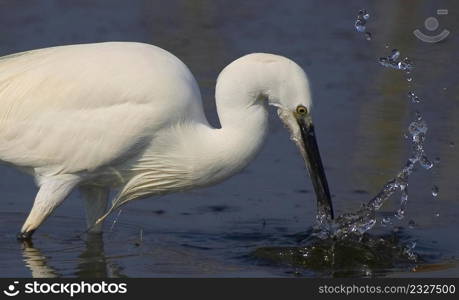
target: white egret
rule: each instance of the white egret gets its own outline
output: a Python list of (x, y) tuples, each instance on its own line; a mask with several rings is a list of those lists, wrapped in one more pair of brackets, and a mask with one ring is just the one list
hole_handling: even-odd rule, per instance
[[(311, 100), (308, 80), (302, 68), (292, 61), (282, 56), (260, 53), (246, 55), (229, 64), (219, 75), (216, 86), (216, 102), (221, 128), (213, 128), (207, 121), (203, 111), (200, 92), (195, 79), (186, 66), (176, 57), (163, 49), (148, 44), (125, 42), (111, 42), (53, 47), (18, 53), (0, 58), (0, 162), (12, 165), (34, 176), (39, 189), (32, 208), (17, 238), (27, 239), (77, 186), (84, 197), (88, 228), (96, 232), (101, 231), (102, 220), (114, 209), (131, 200), (204, 186), (219, 182), (243, 169), (259, 150), (267, 131), (268, 105), (276, 106), (281, 119), (290, 130), (292, 136), (308, 166), (318, 201), (318, 207), (332, 217), (332, 209), (328, 186), (316, 142), (311, 115)], [(109, 189), (119, 189), (118, 193), (107, 212)]]

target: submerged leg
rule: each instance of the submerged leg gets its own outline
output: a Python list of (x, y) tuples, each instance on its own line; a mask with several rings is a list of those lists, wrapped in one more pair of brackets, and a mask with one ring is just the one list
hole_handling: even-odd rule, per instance
[(80, 190), (83, 196), (85, 205), (86, 217), (87, 228), (89, 232), (96, 233), (100, 233), (102, 230), (103, 222), (95, 224), (98, 219), (105, 214), (107, 208), (109, 192), (108, 188), (97, 186), (91, 186), (87, 185), (85, 186), (81, 186)]
[(61, 176), (50, 177), (42, 180), (32, 208), (18, 236), (18, 239), (30, 239), (33, 233), (46, 219), (65, 199), (79, 182), (79, 177), (72, 175), (63, 175)]

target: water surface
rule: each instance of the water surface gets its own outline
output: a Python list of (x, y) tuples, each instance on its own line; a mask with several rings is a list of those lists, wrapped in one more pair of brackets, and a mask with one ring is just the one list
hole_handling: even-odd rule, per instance
[[(153, 277), (178, 276), (195, 277), (350, 276), (429, 277), (454, 277), (458, 275), (459, 242), (456, 238), (459, 221), (459, 188), (457, 184), (459, 160), (459, 109), (457, 68), (452, 62), (459, 61), (457, 1), (354, 1), (349, 3), (341, 1), (169, 1), (158, 4), (148, 1), (110, 1), (110, 5), (88, 1), (61, 2), (56, 0), (25, 4), (15, 1), (0, 1), (0, 55), (55, 45), (115, 40), (148, 42), (170, 50), (187, 64), (200, 84), (208, 117), (211, 123), (218, 126), (213, 96), (216, 77), (221, 69), (239, 56), (252, 52), (270, 52), (284, 55), (298, 62), (309, 74), (314, 100), (314, 117), (317, 135), (337, 214), (354, 211), (374, 196), (388, 179), (392, 178), (405, 162), (410, 150), (403, 136), (414, 113), (406, 95), (412, 89), (422, 100), (418, 108), (429, 125), (429, 137), (425, 147), (430, 158), (440, 157), (440, 162), (427, 172), (420, 167), (410, 178), (410, 198), (403, 220), (375, 227), (368, 239), (390, 235), (395, 246), (402, 247), (417, 242), (413, 251), (421, 258), (415, 262), (362, 266), (352, 269), (350, 260), (344, 270), (301, 265), (291, 261), (277, 261), (254, 254), (261, 249), (285, 249), (306, 244), (315, 213), (315, 197), (301, 158), (273, 110), (269, 137), (261, 154), (242, 173), (215, 187), (134, 202), (125, 207), (111, 231), (113, 217), (107, 223), (103, 238), (85, 235), (83, 208), (78, 193), (74, 193), (36, 233), (33, 245), (20, 243), (14, 239), (31, 206), (36, 191), (32, 179), (11, 168), (0, 167), (0, 276)], [(412, 33), (415, 28), (423, 29), (424, 19), (435, 14), (437, 8), (448, 8), (451, 15), (439, 17), (441, 27), (451, 30), (450, 36), (440, 44), (430, 44), (417, 40)], [(376, 59), (389, 54), (392, 48), (397, 48), (415, 61), (412, 86), (408, 88), (404, 75), (380, 66)], [(373, 36), (369, 42), (353, 28), (356, 12), (365, 7), (372, 15), (365, 27)], [(399, 207), (399, 197), (384, 203), (380, 213), (390, 215)], [(434, 185), (440, 189), (436, 198), (430, 194)]]

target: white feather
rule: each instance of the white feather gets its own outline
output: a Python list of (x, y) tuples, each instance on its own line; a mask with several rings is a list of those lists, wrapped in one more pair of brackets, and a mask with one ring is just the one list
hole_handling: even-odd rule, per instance
[[(193, 76), (185, 65), (173, 55), (155, 46), (137, 43), (110, 42), (109, 43), (72, 45), (29, 51), (0, 58), (0, 161), (18, 167), (35, 176), (39, 185), (51, 182), (49, 178), (60, 178), (67, 174), (77, 178), (81, 185), (98, 185), (102, 187), (119, 187), (120, 191), (108, 213), (126, 202), (151, 195), (167, 193), (211, 184), (222, 180), (244, 168), (261, 147), (267, 128), (267, 105), (271, 104), (289, 111), (300, 105), (311, 106), (308, 83), (303, 70), (293, 62), (281, 56), (260, 53), (245, 56), (232, 63), (220, 74), (216, 88), (217, 108), (222, 128), (212, 128), (204, 116), (199, 88)], [(29, 226), (25, 228), (33, 229), (39, 225)]]

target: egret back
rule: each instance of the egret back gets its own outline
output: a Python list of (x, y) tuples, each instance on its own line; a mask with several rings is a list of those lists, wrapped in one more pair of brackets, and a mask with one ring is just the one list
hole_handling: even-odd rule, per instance
[(110, 42), (106, 43), (63, 46), (29, 51), (0, 58), (0, 161), (37, 171), (46, 175), (65, 173), (90, 172), (102, 167), (136, 156), (149, 146), (158, 130), (178, 122), (207, 122), (203, 114), (200, 93), (194, 78), (186, 66), (172, 54), (155, 46), (137, 43)]

